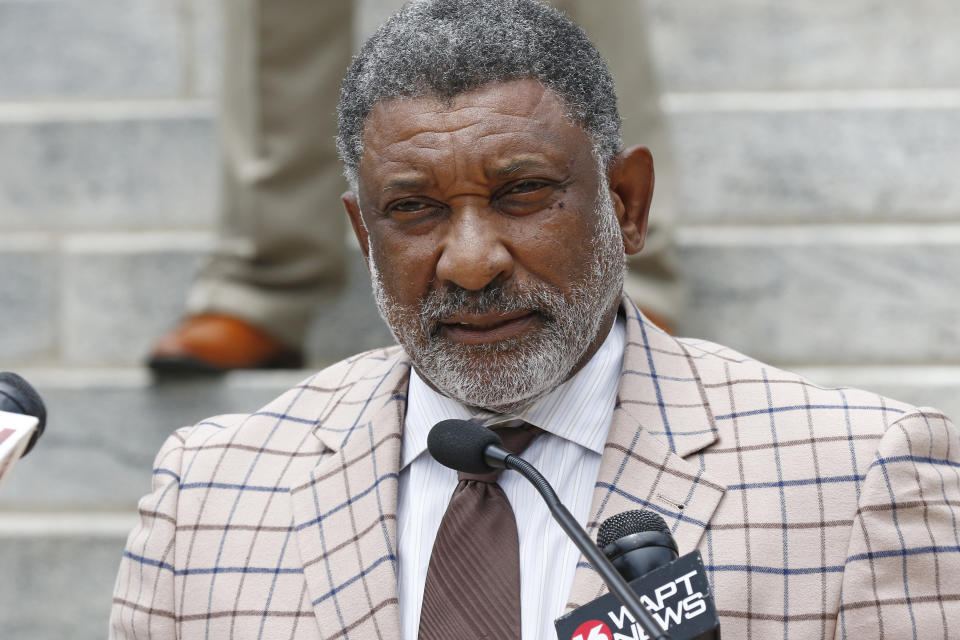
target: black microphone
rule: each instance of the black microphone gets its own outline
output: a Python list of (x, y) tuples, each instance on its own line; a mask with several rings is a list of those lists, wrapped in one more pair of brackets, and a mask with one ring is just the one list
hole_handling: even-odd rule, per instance
[(649, 510), (633, 510), (618, 514), (607, 519), (598, 527), (597, 544), (619, 572), (628, 581), (632, 581), (648, 573), (677, 559), (679, 554), (677, 545), (666, 523), (661, 516)]
[(46, 419), (46, 409), (37, 391), (19, 375), (11, 372), (0, 372), (0, 411), (16, 414), (31, 416), (38, 419), (38, 423), (21, 457), (29, 453), (44, 430)]
[[(469, 421), (448, 418), (434, 425), (428, 435), (428, 451), (440, 464), (455, 470), (473, 474), (484, 474), (506, 466), (502, 461), (511, 454), (503, 446), (501, 438), (492, 430)], [(497, 455), (495, 460), (488, 460), (488, 449)]]
[(428, 435), (428, 449), (431, 455), (443, 465), (458, 471), (476, 474), (488, 473), (498, 468), (514, 469), (532, 483), (545, 501), (552, 516), (605, 582), (611, 593), (608, 597), (615, 598), (625, 607), (629, 617), (644, 633), (644, 637), (656, 640), (671, 640), (670, 636), (654, 621), (635, 593), (607, 558), (593, 542), (562, 503), (552, 487), (533, 465), (504, 448), (500, 437), (493, 431), (475, 423), (463, 420), (451, 419), (436, 423)]
[[(720, 640), (719, 621), (700, 553), (695, 551), (678, 558), (677, 544), (663, 518), (649, 510), (634, 510), (612, 516), (601, 524), (598, 531), (598, 545), (638, 595), (645, 608), (651, 613), (660, 627), (669, 631), (673, 640)], [(648, 637), (637, 627), (630, 613), (607, 594), (579, 608), (556, 621), (559, 640), (630, 638), (644, 640)]]

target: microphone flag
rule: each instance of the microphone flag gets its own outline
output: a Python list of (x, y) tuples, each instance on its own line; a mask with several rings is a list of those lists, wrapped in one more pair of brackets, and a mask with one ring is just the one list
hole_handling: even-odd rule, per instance
[(10, 476), (15, 464), (21, 457), (39, 423), (39, 418), (29, 415), (0, 411), (0, 488)]
[[(719, 637), (719, 623), (713, 599), (700, 552), (695, 550), (630, 582), (630, 586), (639, 597), (641, 602), (664, 631), (674, 640), (711, 640)], [(649, 640), (648, 636), (616, 597), (609, 593), (555, 620), (558, 640)]]

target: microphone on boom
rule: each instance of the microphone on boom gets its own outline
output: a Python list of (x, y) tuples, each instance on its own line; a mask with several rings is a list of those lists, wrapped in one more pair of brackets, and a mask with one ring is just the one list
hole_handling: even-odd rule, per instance
[(428, 436), (428, 451), (440, 463), (455, 470), (474, 474), (485, 473), (501, 468), (515, 470), (532, 483), (545, 501), (553, 517), (601, 577), (611, 592), (608, 596), (616, 603), (621, 603), (633, 623), (644, 633), (643, 637), (658, 640), (670, 640), (672, 636), (664, 631), (654, 620), (627, 583), (607, 558), (593, 542), (562, 503), (552, 487), (533, 465), (504, 448), (500, 437), (492, 430), (470, 421), (451, 419), (436, 423)]

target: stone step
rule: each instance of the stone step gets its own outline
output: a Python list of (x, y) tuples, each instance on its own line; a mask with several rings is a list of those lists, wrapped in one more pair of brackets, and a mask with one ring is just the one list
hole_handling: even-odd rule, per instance
[(147, 101), (139, 102), (55, 103), (0, 104), (0, 230), (110, 230), (202, 228), (213, 225), (217, 174), (217, 156), (211, 104), (204, 101)]
[(914, 222), (960, 220), (960, 184), (953, 175), (960, 160), (960, 90), (863, 92), (675, 94), (665, 96), (677, 157), (681, 209), (687, 222), (731, 223), (840, 222), (897, 220)]
[(680, 324), (683, 334), (707, 338), (742, 351), (761, 360), (792, 365), (817, 364), (955, 364), (960, 362), (960, 324), (957, 320), (960, 285), (960, 225), (873, 225), (792, 226), (718, 226), (686, 227), (679, 230), (680, 263), (690, 285), (690, 307)]
[(307, 377), (312, 372), (304, 370), (232, 373), (221, 378), (204, 378), (157, 382), (144, 369), (38, 369), (17, 369), (19, 373), (38, 390), (48, 409), (48, 426), (36, 448), (18, 463), (11, 478), (0, 493), (0, 510), (89, 509), (134, 509), (138, 498), (149, 491), (151, 464), (162, 442), (176, 429), (218, 414), (254, 411), (286, 389)]
[[(680, 260), (691, 290), (691, 303), (681, 327), (688, 334), (717, 340), (767, 361), (795, 363), (960, 363), (960, 324), (955, 321), (960, 292), (960, 233), (957, 226), (831, 226), (803, 227), (683, 227), (679, 235)], [(137, 249), (127, 253), (75, 249), (65, 257), (61, 352), (64, 362), (80, 367), (90, 363), (127, 365), (137, 363), (155, 336), (175, 317), (184, 297), (191, 270), (200, 260), (199, 252)], [(329, 304), (321, 302), (308, 348), (313, 361), (328, 362), (391, 341), (373, 306), (368, 277), (358, 252), (353, 252), (347, 292)]]
[[(42, 395), (49, 411), (48, 427), (35, 449), (19, 463), (0, 494), (0, 523), (6, 510), (134, 510), (137, 500), (150, 489), (150, 466), (161, 444), (174, 430), (218, 414), (252, 412), (311, 374), (312, 370), (232, 373), (221, 378), (156, 381), (143, 369), (17, 369)], [(868, 389), (912, 404), (935, 406), (960, 420), (960, 366), (880, 366), (802, 367), (797, 370), (825, 386), (851, 386)]]
[[(210, 235), (119, 234), (114, 236), (88, 235), (67, 240), (65, 249), (62, 306), (62, 335), (61, 352), (64, 363), (76, 366), (103, 365), (133, 365), (142, 362), (153, 341), (181, 315), (189, 284), (213, 243)], [(374, 306), (367, 271), (358, 251), (350, 252), (347, 281), (342, 293), (322, 296), (317, 302), (318, 311), (307, 342), (307, 352), (313, 362), (332, 362), (357, 352), (377, 347), (392, 341)]]
[[(80, 366), (136, 365), (142, 363), (155, 339), (181, 317), (189, 284), (215, 243), (211, 233), (184, 233), (78, 234), (61, 238), (39, 233), (17, 233), (0, 236), (0, 272), (17, 276), (0, 279), (0, 301), (5, 306), (0, 321), (0, 362), (8, 367), (30, 364)], [(368, 274), (357, 249), (351, 252), (346, 286), (339, 294), (331, 293), (317, 298), (318, 311), (307, 340), (306, 353), (313, 363), (333, 362), (351, 354), (390, 343), (391, 337), (373, 305)]]
[[(953, 172), (960, 161), (960, 90), (885, 92), (811, 92), (799, 94), (667, 94), (663, 101), (674, 136), (682, 212), (686, 221), (699, 223), (850, 222), (877, 220), (928, 222), (960, 219), (960, 186)], [(0, 105), (0, 230), (92, 231), (206, 229), (215, 223), (217, 155), (212, 105), (197, 101)]]
[(653, 47), (664, 89), (672, 91), (898, 88), (960, 87), (960, 5), (953, 0), (862, 0), (790, 2), (771, 2), (767, 0), (728, 0), (720, 3), (701, 0), (647, 0)]
[(59, 237), (40, 233), (13, 233), (0, 236), (0, 273), (16, 276), (0, 278), (0, 299), (3, 305), (0, 328), (0, 361), (9, 367), (29, 363), (51, 365), (63, 362), (82, 364), (139, 363), (146, 353), (151, 341), (172, 324), (182, 311), (186, 289), (203, 258), (214, 246), (210, 234), (131, 234)]
[(106, 637), (114, 581), (127, 534), (137, 520), (134, 513), (71, 512), (67, 513), (21, 513), (1, 512), (0, 517), (0, 567), (4, 567), (0, 586), (0, 637), (35, 640), (99, 640)]
[(951, 418), (955, 424), (960, 425), (960, 366), (861, 366), (857, 367), (798, 367), (796, 371), (823, 386), (834, 387), (843, 386), (870, 390), (885, 396), (906, 402), (918, 407), (935, 407)]
[(0, 234), (0, 296), (0, 361), (12, 365), (19, 362), (53, 360), (59, 357), (57, 350), (60, 329), (59, 312), (61, 289), (59, 246), (55, 239), (47, 234)]
[[(960, 226), (952, 225), (872, 225), (758, 226), (684, 226), (678, 232), (679, 258), (691, 292), (689, 308), (679, 327), (684, 334), (716, 340), (767, 362), (794, 364), (931, 364), (960, 362), (960, 323), (956, 322), (960, 285)], [(51, 257), (39, 241), (36, 250), (5, 250), (0, 242), (0, 270), (22, 273), (24, 278), (6, 278), (0, 286), (6, 305), (0, 360), (8, 366), (58, 363), (62, 366), (132, 366), (141, 363), (154, 339), (180, 316), (189, 283), (213, 243), (209, 234), (98, 234), (67, 237), (61, 244), (62, 255)], [(350, 271), (345, 291), (319, 300), (306, 350), (313, 364), (327, 363), (392, 341), (374, 307), (367, 272), (357, 250), (350, 252)], [(17, 242), (18, 233), (4, 241)]]
[[(960, 9), (954, 0), (918, 0), (907, 3), (890, 0), (816, 0), (804, 3), (771, 3), (764, 0), (732, 0), (721, 4), (699, 1), (647, 0), (652, 47), (666, 91), (957, 87), (960, 83), (960, 44), (955, 36), (960, 29)], [(0, 1), (0, 58), (8, 62), (0, 73), (0, 100), (57, 97), (162, 97), (211, 94), (216, 89), (219, 13), (215, 1), (142, 0), (134, 4), (121, 0), (20, 2)], [(401, 0), (357, 0), (357, 35), (363, 37), (400, 4)]]
[(139, 0), (133, 3), (122, 0), (52, 0), (37, 2), (2, 0), (0, 4), (0, 59), (5, 60), (0, 72), (0, 100), (22, 100), (56, 98), (164, 98), (209, 95), (216, 89), (218, 71), (216, 67), (219, 48), (218, 25), (220, 18), (216, 1), (210, 0)]
[(129, 365), (142, 363), (153, 341), (182, 315), (188, 285), (215, 244), (210, 234), (150, 234), (83, 235), (67, 238), (62, 249), (63, 272), (61, 306), (61, 358), (64, 363), (75, 366)]

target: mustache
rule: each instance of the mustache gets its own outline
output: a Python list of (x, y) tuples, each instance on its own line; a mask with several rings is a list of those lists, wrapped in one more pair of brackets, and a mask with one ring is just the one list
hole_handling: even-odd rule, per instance
[(460, 314), (509, 313), (520, 311), (527, 311), (539, 314), (547, 321), (555, 320), (558, 307), (568, 303), (561, 291), (544, 283), (532, 283), (524, 285), (513, 283), (490, 284), (480, 291), (471, 291), (455, 285), (447, 285), (443, 288), (431, 291), (422, 301), (420, 308), (420, 320), (425, 335), (433, 335), (439, 332), (442, 322), (452, 316)]

